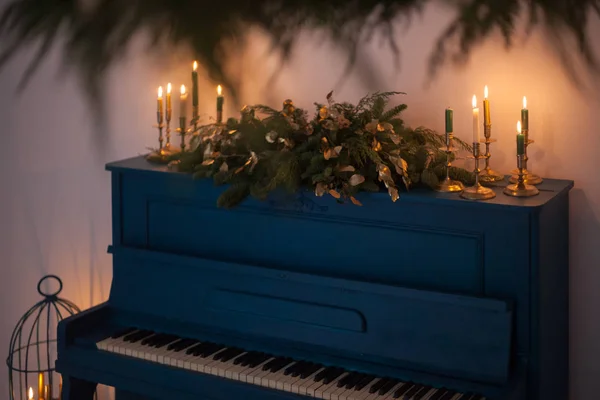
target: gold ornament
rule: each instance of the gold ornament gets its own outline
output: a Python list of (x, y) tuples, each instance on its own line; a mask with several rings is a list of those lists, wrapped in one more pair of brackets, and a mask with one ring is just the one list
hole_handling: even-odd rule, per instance
[(275, 143), (276, 140), (278, 136), (278, 133), (275, 131), (271, 131), (267, 133), (265, 138), (267, 142), (271, 143)]
[(397, 173), (400, 175), (404, 176), (407, 174), (407, 170), (408, 166), (407, 162), (399, 156), (389, 156), (389, 159), (393, 164)]
[(288, 99), (283, 102), (283, 114), (287, 116), (292, 116), (295, 111), (295, 106), (293, 105), (293, 101), (290, 99)]
[(372, 144), (372, 148), (375, 152), (379, 152), (382, 148), (381, 144), (374, 136)]
[(213, 164), (215, 160), (213, 159), (207, 159), (202, 162), (203, 167), (204, 166), (208, 166)]
[(395, 202), (399, 197), (398, 191), (395, 186), (392, 177), (390, 169), (384, 164), (379, 164), (378, 167), (379, 177), (379, 181), (383, 181), (393, 202)]
[(372, 120), (371, 122), (366, 125), (365, 124), (365, 129), (369, 132), (376, 135), (378, 126), (379, 125), (378, 120)]
[(339, 166), (338, 169), (339, 172), (354, 172), (355, 170), (355, 168), (354, 167), (350, 165), (345, 165), (347, 166)]
[(319, 114), (320, 120), (323, 120), (329, 117), (329, 111), (327, 107), (326, 106), (322, 106), (319, 111)]
[(401, 139), (400, 135), (399, 135), (393, 131), (389, 134), (389, 136), (390, 138), (395, 145), (399, 145), (401, 141)]
[(350, 185), (355, 186), (362, 184), (365, 180), (364, 176), (363, 176), (359, 174), (356, 174), (352, 175), (349, 181)]
[(377, 131), (382, 132), (389, 131), (393, 131), (393, 127), (390, 123), (384, 122), (382, 123), (378, 123), (377, 126)]

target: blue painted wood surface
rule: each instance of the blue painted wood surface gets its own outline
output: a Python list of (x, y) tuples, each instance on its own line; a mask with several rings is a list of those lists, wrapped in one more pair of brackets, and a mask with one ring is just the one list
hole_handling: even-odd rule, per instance
[[(164, 367), (96, 351), (94, 343), (117, 326), (137, 325), (204, 339), (227, 338), (227, 342), (269, 352), (309, 357), (320, 362), (432, 384), (485, 393), (492, 399), (565, 400), (568, 392), (568, 196), (572, 181), (545, 180), (538, 196), (524, 199), (504, 196), (499, 188), (496, 199), (484, 202), (473, 202), (427, 190), (413, 190), (392, 204), (387, 193), (364, 193), (359, 197), (364, 207), (337, 204), (332, 197), (317, 198), (311, 193), (275, 196), (267, 202), (248, 200), (232, 211), (215, 208), (216, 199), (223, 189), (206, 180), (194, 181), (190, 175), (173, 172), (138, 157), (107, 165), (112, 174), (113, 246), (114, 269), (110, 300), (102, 306), (60, 323), (58, 370), (72, 378), (72, 387), (87, 388), (81, 382), (100, 382), (118, 387), (120, 400), (134, 399), (133, 393), (147, 398), (212, 399), (246, 398), (283, 399), (291, 396), (179, 371), (166, 371)], [(210, 388), (193, 382), (205, 382)]]

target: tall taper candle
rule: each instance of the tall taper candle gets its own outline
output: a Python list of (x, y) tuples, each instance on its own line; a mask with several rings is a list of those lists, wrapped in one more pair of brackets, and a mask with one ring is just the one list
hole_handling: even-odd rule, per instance
[(523, 107), (521, 111), (521, 118), (522, 128), (524, 131), (528, 131), (529, 123), (528, 124), (529, 117), (529, 113), (527, 107), (527, 100), (525, 96), (523, 98)]
[(452, 109), (448, 107), (445, 111), (445, 134), (446, 146), (450, 146), (450, 139), (451, 135), (453, 132), (453, 111)]
[(185, 85), (181, 85), (180, 98), (180, 118), (186, 118), (187, 114), (187, 100), (188, 94), (187, 96)]
[(166, 110), (167, 120), (170, 121), (172, 116), (172, 108), (171, 95), (172, 87), (171, 83), (168, 83), (167, 87), (166, 100)]
[(479, 113), (479, 109), (477, 106), (477, 100), (475, 95), (474, 94), (472, 99), (473, 113), (473, 143), (479, 143), (480, 139), (480, 134)]
[(521, 127), (521, 123), (519, 120), (517, 123), (517, 138), (516, 136), (517, 142), (517, 155), (524, 155), (525, 153), (525, 136), (522, 132)]
[[(198, 105), (198, 75), (197, 70), (198, 64), (195, 60), (193, 63), (192, 80), (192, 103), (193, 107), (197, 107)], [(198, 117), (195, 114), (194, 117)]]
[(222, 94), (222, 89), (221, 85), (218, 85), (217, 90), (217, 102), (216, 107), (217, 105), (217, 122), (221, 124), (223, 117), (223, 111), (224, 97)]
[(487, 84), (484, 88), (484, 99), (483, 103), (484, 107), (484, 123), (485, 125), (489, 125), (491, 124), (490, 111), (490, 104), (488, 98), (488, 89)]
[(44, 375), (41, 371), (38, 375), (38, 397), (40, 400), (44, 400), (44, 386), (45, 388), (44, 379)]
[(29, 387), (28, 394), (28, 400), (33, 400), (34, 396), (34, 395), (32, 387)]
[(159, 86), (158, 90), (157, 107), (157, 122), (159, 125), (163, 123), (163, 90), (162, 86)]

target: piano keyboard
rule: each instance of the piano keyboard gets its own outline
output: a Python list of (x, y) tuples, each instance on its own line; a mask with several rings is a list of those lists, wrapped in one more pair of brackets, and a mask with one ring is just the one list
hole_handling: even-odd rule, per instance
[(202, 342), (197, 340), (135, 328), (129, 328), (97, 343), (99, 349), (110, 352), (189, 370), (277, 390), (328, 400), (386, 400), (390, 399), (413, 400), (485, 400), (483, 396), (467, 393), (460, 393), (444, 388), (436, 388), (412, 382), (403, 382), (396, 379), (376, 376), (321, 364), (232, 347), (210, 342)]

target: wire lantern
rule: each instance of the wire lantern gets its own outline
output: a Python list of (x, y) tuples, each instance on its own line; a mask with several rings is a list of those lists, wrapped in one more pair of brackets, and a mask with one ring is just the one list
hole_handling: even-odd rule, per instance
[[(62, 384), (59, 374), (55, 372), (54, 364), (56, 359), (57, 326), (59, 321), (81, 311), (75, 304), (68, 300), (57, 297), (63, 288), (62, 280), (54, 275), (47, 275), (40, 280), (37, 286), (37, 291), (43, 298), (26, 312), (18, 322), (12, 334), (7, 361), (9, 376), (9, 400), (52, 400), (61, 398)], [(42, 282), (53, 279), (59, 283), (56, 291), (47, 293), (42, 290)]]

